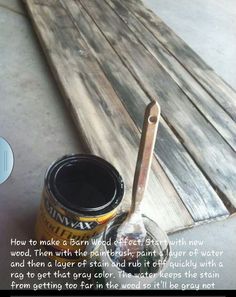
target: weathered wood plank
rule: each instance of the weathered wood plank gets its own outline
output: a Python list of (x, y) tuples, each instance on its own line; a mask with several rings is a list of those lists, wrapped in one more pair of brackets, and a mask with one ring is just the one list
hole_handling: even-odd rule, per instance
[(185, 42), (180, 38), (155, 14), (144, 6), (140, 0), (121, 0), (122, 3), (127, 6), (146, 27), (167, 49), (200, 83), (212, 96), (231, 117), (236, 122), (236, 92), (213, 71)]
[(217, 191), (223, 201), (231, 212), (235, 211), (236, 203), (236, 185), (235, 181), (236, 171), (236, 162), (235, 153), (232, 149), (217, 132), (212, 126), (198, 111), (183, 92), (159, 63), (138, 41), (126, 25), (111, 8), (106, 2), (97, 0), (89, 1), (80, 0), (86, 10), (96, 23), (116, 52), (130, 71), (136, 78), (145, 91), (152, 97), (158, 96), (162, 109), (162, 115), (173, 128), (175, 132), (183, 141), (184, 145), (208, 179)]
[[(76, 124), (82, 134), (84, 140), (91, 152), (105, 158), (113, 164), (119, 170), (125, 181), (126, 185), (126, 195), (125, 199), (126, 209), (130, 202), (131, 189), (140, 134), (106, 77), (93, 57), (81, 36), (59, 1), (33, 0), (26, 0), (27, 7), (32, 18), (35, 28), (51, 66), (55, 76), (60, 85), (69, 108), (73, 115)], [(147, 191), (143, 206), (145, 213), (157, 221), (165, 230), (173, 231), (193, 224), (193, 220), (166, 176), (159, 164), (154, 160)]]
[(154, 36), (127, 8), (129, 1), (111, 0), (107, 0), (107, 2), (122, 19), (132, 31), (138, 39), (158, 61), (185, 93), (200, 111), (225, 139), (232, 148), (236, 151), (236, 123), (209, 94), (170, 52), (165, 49), (165, 48)]
[[(162, 119), (161, 121), (158, 133), (158, 139), (155, 150), (159, 161), (182, 199), (185, 205), (191, 214), (195, 221), (207, 220), (219, 216), (228, 214), (221, 200), (213, 190), (204, 176), (181, 144), (170, 129)], [(67, 0), (64, 4), (71, 15), (79, 31), (90, 47), (93, 53), (107, 77), (110, 81), (114, 89), (138, 127), (141, 128), (143, 114), (145, 107), (149, 102), (149, 98), (145, 94), (127, 68), (123, 65), (113, 49), (109, 44), (99, 29), (78, 2), (71, 0)]]

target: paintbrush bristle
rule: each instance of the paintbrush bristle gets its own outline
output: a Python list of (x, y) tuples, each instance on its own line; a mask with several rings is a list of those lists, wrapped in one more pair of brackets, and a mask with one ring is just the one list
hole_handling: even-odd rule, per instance
[(144, 248), (144, 244), (146, 236), (146, 229), (143, 222), (141, 212), (136, 212), (138, 213), (133, 214), (126, 219), (120, 226), (117, 231), (117, 239), (116, 252), (119, 256), (121, 261), (125, 260), (128, 261), (137, 260), (138, 256), (138, 252), (143, 250)]

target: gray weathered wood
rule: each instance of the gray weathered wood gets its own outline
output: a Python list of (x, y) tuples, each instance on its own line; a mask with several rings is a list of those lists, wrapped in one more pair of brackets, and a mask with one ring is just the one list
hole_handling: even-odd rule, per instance
[(201, 84), (212, 96), (232, 118), (236, 121), (236, 92), (214, 72), (189, 46), (180, 38), (155, 14), (144, 6), (140, 0), (121, 0), (121, 3), (127, 6), (146, 27), (166, 48), (170, 52)]
[[(185, 205), (191, 214), (195, 221), (208, 220), (215, 217), (228, 214), (221, 200), (213, 190), (209, 183), (181, 144), (167, 125), (162, 119), (160, 125), (158, 132), (158, 139), (155, 150), (159, 161), (179, 194)], [(143, 115), (145, 107), (150, 100), (140, 87), (134, 78), (125, 66), (121, 62), (119, 58), (99, 29), (77, 1), (67, 0), (64, 4), (71, 15), (79, 31), (90, 47), (93, 53), (110, 82), (131, 116), (139, 128), (141, 128)]]
[(209, 94), (183, 66), (154, 36), (132, 13), (126, 6), (129, 1), (111, 0), (107, 0), (107, 2), (122, 19), (132, 31), (139, 40), (158, 61), (185, 93), (188, 97), (208, 120), (213, 125), (236, 152), (236, 123)]
[(173, 128), (176, 134), (183, 139), (184, 145), (208, 179), (215, 188), (223, 201), (231, 212), (235, 211), (236, 203), (236, 185), (235, 181), (236, 171), (236, 162), (235, 153), (232, 149), (223, 139), (212, 126), (198, 111), (183, 92), (159, 63), (135, 37), (125, 24), (111, 8), (106, 2), (97, 0), (89, 1), (80, 0), (83, 6), (106, 37), (124, 63), (135, 77), (146, 92), (153, 98), (159, 96), (163, 116)]
[[(127, 207), (130, 201), (130, 193), (137, 154), (137, 150), (139, 142), (140, 134), (109, 82), (96, 61), (91, 54), (84, 41), (63, 7), (61, 6), (59, 1), (33, 0), (26, 0), (26, 4), (34, 24), (35, 28), (55, 76), (60, 86), (76, 124), (82, 134), (83, 139), (90, 151), (108, 160), (118, 169), (125, 180), (127, 186), (125, 199)], [(193, 224), (193, 220), (186, 209), (164, 172), (158, 163), (154, 160), (151, 172), (147, 192), (144, 203), (144, 212), (158, 222), (164, 230), (173, 231)]]

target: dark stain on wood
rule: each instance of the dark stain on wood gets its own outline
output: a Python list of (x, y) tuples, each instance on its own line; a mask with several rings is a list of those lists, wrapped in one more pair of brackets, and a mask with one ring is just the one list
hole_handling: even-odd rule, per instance
[[(180, 195), (191, 214), (196, 220), (200, 220), (204, 218), (214, 216), (214, 214), (209, 212), (208, 208), (205, 205), (205, 212), (201, 205), (208, 204), (204, 202), (202, 204), (200, 199), (205, 199), (205, 201), (213, 199), (218, 206), (213, 209), (220, 209), (221, 214), (225, 213), (225, 209), (221, 201), (215, 196), (213, 191), (208, 191), (207, 183), (199, 170), (190, 159), (186, 159), (183, 153), (184, 149), (176, 146), (172, 138), (175, 138), (173, 133), (163, 133), (163, 130), (168, 129), (168, 127), (161, 124), (158, 134), (158, 139), (156, 152), (165, 169), (169, 165), (170, 170), (167, 174)], [(95, 55), (107, 77), (111, 82), (114, 89), (139, 128), (142, 128), (142, 115), (149, 98), (143, 93), (135, 80), (120, 61), (113, 49), (107, 45), (106, 40), (98, 30), (98, 28), (93, 24), (91, 19), (82, 12), (81, 6), (77, 6), (77, 11), (74, 7), (70, 11), (83, 37), (93, 49), (93, 42), (91, 40), (96, 41), (96, 47), (99, 47), (98, 55), (96, 52)], [(174, 156), (178, 153), (178, 158), (183, 159), (183, 163), (190, 162), (191, 166), (185, 166), (184, 170), (179, 166), (181, 162), (172, 162), (172, 158), (169, 156)], [(191, 191), (184, 195), (186, 184), (185, 177), (194, 173), (197, 183), (190, 179), (188, 184)], [(165, 138), (169, 140), (164, 143), (160, 140)], [(175, 174), (171, 175), (170, 173), (173, 168)], [(192, 202), (194, 196), (194, 204)]]
[[(166, 49), (153, 35), (149, 30), (142, 25), (142, 24), (133, 14), (129, 13), (129, 20), (127, 25), (139, 40), (158, 61), (189, 98), (191, 101), (215, 128), (224, 138), (232, 148), (236, 151), (236, 124), (232, 119), (208, 93), (201, 86), (176, 58), (169, 53)], [(128, 11), (127, 7), (123, 6), (120, 1), (115, 1), (107, 0), (108, 3), (121, 18), (125, 22), (129, 11)]]
[[(191, 155), (195, 162), (208, 177), (214, 186), (227, 197), (227, 201), (224, 201), (227, 206), (230, 205), (230, 211), (236, 207), (236, 185), (234, 181), (236, 162), (235, 154), (223, 139), (206, 119), (202, 115), (185, 94), (182, 90), (172, 79), (160, 63), (145, 49), (143, 45), (134, 40), (134, 36), (131, 30), (127, 29), (127, 26), (105, 2), (94, 0), (87, 8), (86, 1), (81, 0), (81, 2), (102, 32), (108, 41), (111, 35), (115, 38), (120, 31), (126, 31), (125, 36), (114, 48), (116, 52), (133, 75), (142, 87), (148, 92), (151, 97), (159, 96), (159, 101), (162, 107), (162, 112), (184, 141), (184, 146)], [(114, 26), (118, 29), (113, 30)]]
[(123, 206), (128, 206), (131, 193), (132, 181), (140, 135), (144, 110), (151, 98), (157, 98), (162, 108), (162, 118), (160, 123), (155, 151), (156, 158), (153, 163), (147, 195), (144, 206), (144, 212), (154, 218), (166, 230), (175, 231), (203, 221), (209, 221), (219, 217), (224, 217), (235, 211), (236, 202), (235, 163), (235, 127), (233, 106), (235, 93), (178, 37), (157, 17), (143, 6), (140, 1), (126, 0), (61, 1), (25, 0), (26, 4), (46, 55), (78, 128), (89, 150), (103, 157), (115, 165), (124, 177), (127, 184), (127, 195)]

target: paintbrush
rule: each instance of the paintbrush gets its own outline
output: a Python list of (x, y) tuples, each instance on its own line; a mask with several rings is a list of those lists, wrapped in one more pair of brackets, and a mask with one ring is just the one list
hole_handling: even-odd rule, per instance
[(138, 252), (143, 250), (144, 243), (146, 235), (146, 230), (143, 222), (141, 210), (141, 203), (143, 199), (148, 181), (156, 137), (160, 114), (160, 105), (154, 100), (146, 107), (140, 143), (135, 172), (132, 191), (132, 201), (130, 210), (126, 218), (117, 230), (117, 242), (115, 251), (119, 257), (116, 257), (116, 261), (120, 262), (124, 260), (129, 261), (135, 261), (138, 257)]

